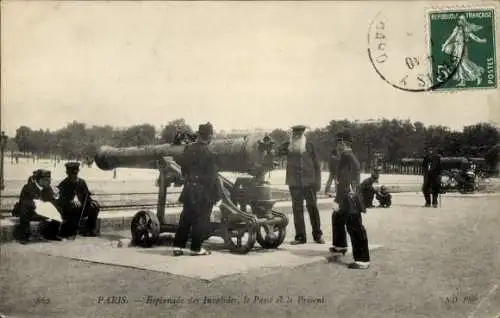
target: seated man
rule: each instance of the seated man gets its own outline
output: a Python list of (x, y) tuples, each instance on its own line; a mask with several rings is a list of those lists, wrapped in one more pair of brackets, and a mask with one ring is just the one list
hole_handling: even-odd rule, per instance
[(57, 235), (61, 224), (56, 221), (48, 221), (48, 218), (40, 215), (36, 213), (36, 207), (35, 200), (39, 200), (52, 203), (57, 209), (54, 192), (50, 186), (51, 180), (51, 173), (47, 170), (37, 170), (33, 172), (33, 176), (29, 178), (27, 183), (22, 188), (19, 200), (16, 204), (12, 213), (15, 216), (19, 216), (19, 224), (16, 230), (19, 242), (22, 244), (28, 244), (31, 238), (30, 221), (42, 221), (46, 223), (41, 227), (42, 231), (42, 235), (45, 239), (58, 240), (62, 239)]
[(78, 232), (80, 221), (86, 217), (84, 236), (97, 236), (96, 229), (98, 216), (100, 209), (99, 203), (91, 198), (91, 194), (84, 179), (78, 178), (79, 166), (79, 162), (67, 162), (66, 167), (67, 177), (58, 185), (59, 191), (59, 196), (58, 203), (62, 212), (62, 216), (65, 221), (61, 230), (61, 235), (64, 236), (74, 238)]
[(373, 201), (375, 194), (374, 183), (378, 183), (380, 168), (376, 167), (378, 168), (375, 168), (370, 177), (366, 179), (361, 183), (360, 188), (363, 199), (363, 201), (365, 208), (373, 208)]
[(392, 196), (388, 191), (387, 187), (385, 186), (381, 186), (379, 191), (376, 192), (376, 199), (379, 201), (380, 207), (387, 208), (391, 206), (392, 202)]

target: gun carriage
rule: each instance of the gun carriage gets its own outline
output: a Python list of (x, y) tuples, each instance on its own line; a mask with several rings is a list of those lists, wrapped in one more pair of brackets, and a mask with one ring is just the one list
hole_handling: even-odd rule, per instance
[[(265, 175), (276, 167), (274, 144), (269, 137), (261, 134), (251, 134), (246, 137), (214, 140), (208, 145), (216, 155), (216, 161), (220, 172), (229, 172), (246, 173), (250, 177), (239, 177), (233, 182), (218, 173), (223, 195), (219, 206), (220, 214), (220, 221), (210, 221), (208, 235), (222, 237), (227, 247), (233, 253), (247, 254), (254, 246), (256, 241), (265, 249), (277, 248), (285, 239), (288, 220), (285, 214), (273, 210), (274, 202), (271, 193), (271, 187), (265, 180)], [(116, 168), (159, 169), (159, 188), (156, 212), (145, 210), (138, 211), (132, 219), (131, 228), (133, 245), (150, 247), (157, 242), (161, 233), (175, 233), (179, 222), (167, 221), (166, 217), (167, 187), (184, 185), (181, 169), (178, 163), (184, 151), (185, 143), (194, 142), (194, 137), (188, 138), (175, 139), (174, 143), (139, 147), (116, 148), (104, 146), (99, 149), (95, 158), (96, 165), (103, 170), (112, 170)], [(247, 212), (246, 205), (250, 206), (252, 212)]]

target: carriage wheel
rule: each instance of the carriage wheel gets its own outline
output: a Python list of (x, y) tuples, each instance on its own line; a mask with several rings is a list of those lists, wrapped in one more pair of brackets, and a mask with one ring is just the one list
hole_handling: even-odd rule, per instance
[(286, 227), (277, 224), (275, 225), (269, 225), (263, 224), (259, 226), (257, 233), (257, 242), (265, 249), (272, 249), (276, 248), (282, 244), (285, 238), (286, 234)]
[(254, 247), (256, 240), (256, 232), (252, 224), (244, 223), (237, 224), (231, 224), (231, 227), (225, 227), (224, 239), (229, 248), (232, 253), (241, 254), (246, 254)]
[(150, 247), (158, 240), (160, 233), (160, 224), (156, 214), (149, 211), (139, 211), (133, 218), (131, 223), (132, 243), (137, 246)]

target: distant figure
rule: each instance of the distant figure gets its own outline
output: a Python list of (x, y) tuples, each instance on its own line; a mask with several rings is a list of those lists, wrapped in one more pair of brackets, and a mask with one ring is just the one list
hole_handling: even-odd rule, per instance
[(289, 141), (283, 144), (279, 154), (287, 155), (286, 182), (289, 188), (292, 199), (292, 208), (294, 217), (295, 233), (295, 239), (290, 244), (305, 244), (307, 240), (304, 219), (304, 199), (306, 202), (306, 206), (309, 216), (312, 228), (312, 235), (315, 242), (319, 244), (324, 244), (323, 235), (321, 228), (321, 223), (320, 216), (317, 204), (317, 193), (321, 187), (321, 170), (318, 156), (312, 143), (308, 141), (304, 133), (306, 127), (302, 125), (297, 125), (292, 127), (292, 134)]
[(423, 182), (422, 191), (424, 195), (425, 201), (425, 207), (431, 207), (431, 193), (432, 195), (432, 206), (437, 209), (438, 205), (438, 197), (441, 190), (441, 182), (440, 177), (442, 168), (441, 163), (441, 156), (437, 153), (435, 153), (432, 147), (428, 147), (427, 152), (422, 163), (423, 175)]
[(116, 169), (113, 169), (113, 179), (116, 179), (117, 175)]
[(332, 184), (336, 179), (336, 174), (339, 161), (339, 159), (338, 154), (336, 149), (333, 149), (331, 153), (330, 159), (329, 162), (329, 177), (326, 183), (325, 188), (325, 192), (324, 190), (325, 195), (330, 195), (331, 188)]
[(63, 219), (65, 222), (61, 231), (61, 236), (73, 238), (77, 235), (80, 219), (86, 217), (84, 236), (97, 236), (96, 229), (98, 215), (100, 211), (100, 207), (99, 203), (91, 198), (91, 194), (84, 179), (78, 177), (80, 163), (76, 162), (67, 162), (66, 167), (67, 177), (58, 185), (59, 191), (59, 198), (58, 202), (62, 212)]
[[(46, 202), (51, 202), (57, 209), (55, 194), (50, 186), (51, 180), (51, 171), (39, 169), (39, 170), (34, 171), (32, 177), (29, 178), (27, 183), (23, 187), (18, 201), (15, 205), (12, 214), (19, 217), (19, 223), (17, 230), (18, 239), (21, 244), (26, 244), (30, 242), (31, 238), (30, 221), (46, 221), (49, 219), (36, 213), (36, 209), (35, 200), (40, 200)], [(56, 221), (46, 222), (41, 234), (44, 238), (52, 240), (61, 240), (58, 234), (60, 223)]]
[(380, 189), (380, 191), (377, 191), (375, 195), (379, 203), (379, 207), (388, 208), (392, 205), (392, 196), (389, 192), (387, 187), (385, 186), (381, 186)]
[(361, 182), (360, 189), (363, 199), (363, 201), (365, 208), (373, 208), (373, 200), (375, 196), (376, 191), (374, 187), (374, 185), (378, 183), (379, 181), (379, 175), (381, 170), (380, 167), (376, 167), (371, 174), (372, 175)]
[(186, 246), (191, 231), (191, 255), (210, 255), (211, 252), (202, 247), (203, 242), (207, 237), (207, 228), (209, 224), (213, 206), (222, 198), (222, 190), (218, 174), (215, 155), (208, 146), (211, 141), (213, 134), (213, 129), (212, 124), (208, 123), (199, 126), (198, 135), (198, 140), (185, 146), (183, 154), (180, 162), (183, 177), (185, 181), (183, 189), (179, 199), (183, 206), (178, 227), (175, 235), (174, 244), (174, 256), (179, 256), (183, 255), (183, 250)]

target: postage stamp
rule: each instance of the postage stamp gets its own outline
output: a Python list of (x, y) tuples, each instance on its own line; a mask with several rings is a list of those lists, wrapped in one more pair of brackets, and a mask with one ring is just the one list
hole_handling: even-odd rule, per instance
[[(473, 10), (449, 11), (429, 11), (429, 37), (431, 61), (431, 73), (433, 83), (443, 83), (435, 87), (435, 90), (477, 88), (497, 88), (496, 48), (495, 39), (495, 18), (493, 9), (475, 9)], [(452, 66), (445, 62), (453, 60)]]
[(497, 76), (495, 30), (495, 13), (493, 8), (455, 9), (423, 8), (422, 14), (401, 14), (404, 10), (381, 10), (370, 23), (368, 34), (368, 53), (369, 59), (374, 69), (381, 79), (397, 89), (411, 92), (444, 91), (477, 88), (497, 88)]

